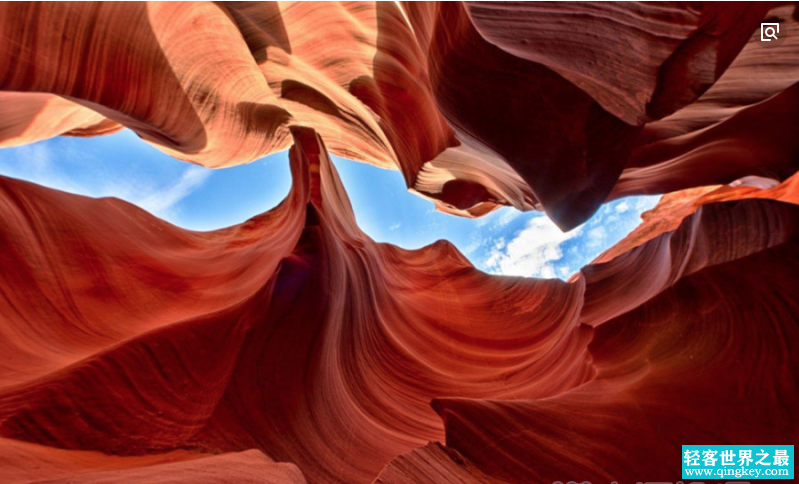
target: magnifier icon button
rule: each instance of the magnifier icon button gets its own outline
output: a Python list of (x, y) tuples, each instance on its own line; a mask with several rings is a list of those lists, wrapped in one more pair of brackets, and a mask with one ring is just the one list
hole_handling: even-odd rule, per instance
[(766, 41), (779, 40), (777, 36), (779, 32), (779, 23), (761, 23), (761, 41)]

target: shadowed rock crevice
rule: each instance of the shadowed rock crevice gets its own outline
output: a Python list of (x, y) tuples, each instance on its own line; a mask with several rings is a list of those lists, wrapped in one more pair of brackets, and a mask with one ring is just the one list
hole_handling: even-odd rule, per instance
[[(246, 163), (289, 146), (293, 187), (282, 204), (239, 225), (204, 233), (180, 229), (116, 198), (91, 199), (0, 176), (0, 482), (110, 482), (439, 483), (529, 483), (581, 478), (593, 481), (676, 480), (682, 443), (793, 443), (797, 433), (799, 308), (799, 192), (797, 122), (799, 29), (794, 5), (630, 3), (283, 3), (1, 4), (0, 18), (0, 146), (15, 146), (62, 134), (97, 136), (126, 126), (166, 153), (212, 168)], [(485, 275), (445, 240), (413, 251), (375, 242), (360, 231), (329, 153), (403, 172), (407, 186), (447, 213), (474, 218), (504, 205), (544, 210), (563, 228), (575, 227), (608, 199), (636, 193), (667, 193), (634, 232), (567, 281)], [(776, 50), (759, 47), (752, 31), (763, 17), (777, 18), (789, 36)]]
[[(715, 183), (728, 183), (747, 175), (788, 177), (796, 167), (795, 117), (795, 104), (786, 89), (799, 80), (795, 59), (799, 45), (799, 28), (791, 5), (711, 3), (693, 5), (630, 3), (539, 5), (535, 3), (393, 3), (317, 4), (268, 2), (219, 4), (6, 4), (0, 25), (0, 65), (7, 67), (0, 83), (0, 105), (8, 115), (0, 123), (0, 146), (14, 146), (62, 134), (101, 135), (123, 124), (160, 149), (179, 158), (215, 168), (246, 163), (289, 147), (291, 126), (313, 127), (335, 155), (401, 171), (408, 187), (437, 204), (439, 210), (462, 216), (479, 217), (502, 205), (543, 210), (564, 230), (586, 221), (604, 201), (626, 195), (660, 193)], [(753, 32), (764, 17), (778, 18), (787, 37), (780, 49), (763, 49)], [(788, 97), (770, 105), (754, 105), (781, 93)], [(452, 184), (473, 186), (468, 190), (443, 190)], [(782, 124), (762, 125), (763, 120), (779, 119)], [(755, 163), (748, 153), (764, 153)]]

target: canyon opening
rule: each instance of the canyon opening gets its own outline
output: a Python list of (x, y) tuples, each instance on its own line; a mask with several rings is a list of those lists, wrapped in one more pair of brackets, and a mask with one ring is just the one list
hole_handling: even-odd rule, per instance
[(799, 396), (799, 9), (793, 2), (0, 2), (0, 483), (169, 483), (378, 484), (741, 481), (783, 482), (793, 479)]

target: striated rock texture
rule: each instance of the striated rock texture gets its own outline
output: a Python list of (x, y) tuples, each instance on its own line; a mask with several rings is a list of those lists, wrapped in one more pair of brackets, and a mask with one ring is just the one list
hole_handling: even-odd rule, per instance
[[(12, 249), (2, 256), (4, 306), (4, 390), (0, 391), (0, 435), (55, 447), (134, 456), (186, 447), (216, 453), (258, 448), (276, 460), (296, 463), (311, 482), (370, 482), (392, 457), (444, 436), (442, 422), (429, 407), (430, 399), (447, 394), (478, 398), (541, 398), (557, 394), (592, 378), (586, 347), (591, 333), (577, 322), (583, 284), (491, 277), (476, 270), (445, 241), (415, 252), (374, 243), (358, 230), (346, 196), (320, 139), (311, 129), (295, 128), (291, 157), (294, 187), (285, 202), (274, 210), (236, 227), (208, 233), (185, 232), (120, 201), (87, 199), (4, 178), (2, 244)], [(65, 239), (55, 251), (49, 243), (30, 245), (37, 226), (39, 241)]]
[[(549, 3), (369, 2), (70, 3), (45, 2), (0, 4), (0, 110), (0, 146), (12, 146), (61, 134), (96, 136), (126, 126), (157, 147), (179, 158), (212, 167), (245, 163), (288, 147), (292, 125), (316, 128), (333, 154), (402, 171), (409, 188), (435, 201), (442, 211), (477, 217), (503, 204), (524, 210), (543, 209), (565, 230), (584, 222), (608, 197), (676, 190), (713, 183), (728, 183), (750, 174), (785, 179), (797, 169), (797, 99), (799, 32), (795, 6), (764, 3)], [(761, 47), (758, 27), (763, 18), (781, 22), (786, 41), (776, 50)]]
[[(7, 482), (28, 482), (32, 477), (96, 483), (174, 475), (188, 482), (238, 482), (272, 475), (275, 482), (540, 482), (574, 476), (627, 480), (642, 474), (664, 480), (678, 472), (682, 442), (792, 442), (797, 428), (797, 358), (789, 344), (797, 339), (799, 272), (799, 181), (796, 176), (773, 188), (711, 187), (667, 196), (639, 229), (569, 282), (485, 275), (445, 241), (412, 252), (372, 241), (358, 230), (346, 195), (319, 136), (308, 128), (294, 128), (290, 155), (294, 185), (286, 200), (273, 210), (232, 228), (203, 233), (184, 231), (116, 199), (89, 199), (6, 178), (0, 179), (2, 211), (0, 301), (3, 361), (0, 377), (0, 434), (5, 440)], [(238, 469), (252, 460), (251, 473), (234, 478), (221, 468)], [(36, 459), (12, 459), (30, 444)], [(675, 458), (653, 461), (646, 453)], [(446, 447), (425, 443), (445, 439)]]
[[(569, 481), (674, 481), (680, 472), (680, 445), (690, 443), (797, 444), (799, 409), (799, 174), (799, 83), (799, 27), (795, 5), (629, 3), (563, 4), (511, 3), (58, 3), (0, 4), (0, 144), (10, 147), (58, 135), (93, 136), (127, 127), (171, 155), (214, 168), (244, 163), (289, 146), (294, 187), (281, 205), (238, 226), (204, 233), (182, 230), (117, 199), (91, 199), (0, 176), (0, 482), (28, 482), (509, 483)], [(491, 276), (478, 271), (445, 240), (415, 251), (376, 243), (361, 232), (327, 152), (402, 171), (409, 187), (455, 215), (479, 216), (503, 204), (544, 210), (562, 227), (574, 227), (610, 198), (639, 193), (667, 193), (638, 229), (567, 282)], [(755, 31), (763, 18), (780, 22), (788, 37), (778, 48), (762, 48)]]

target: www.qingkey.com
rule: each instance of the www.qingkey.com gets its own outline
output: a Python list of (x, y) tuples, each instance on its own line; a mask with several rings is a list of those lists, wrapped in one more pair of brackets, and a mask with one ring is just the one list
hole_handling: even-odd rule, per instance
[[(672, 481), (646, 481), (644, 482), (638, 482), (635, 484), (686, 484), (682, 481), (670, 482)], [(732, 477), (730, 476), (713, 476), (711, 470), (707, 470), (707, 473), (703, 473), (701, 476), (697, 474), (697, 477)], [(590, 481), (567, 481), (565, 484), (592, 484)], [(721, 484), (751, 484), (747, 481), (728, 481)], [(699, 481), (689, 481), (687, 484), (706, 484), (705, 482)], [(562, 481), (556, 481), (552, 484), (564, 484)], [(614, 481), (609, 484), (618, 484), (618, 482)], [(780, 475), (775, 473), (774, 475)], [(754, 476), (756, 474), (750, 474)], [(740, 475), (735, 477), (741, 477)]]
[(685, 468), (683, 475), (688, 476), (715, 478), (724, 478), (731, 477), (740, 478), (744, 477), (760, 478), (760, 476), (771, 476), (775, 477), (784, 476), (789, 476), (789, 470), (784, 468), (780, 469), (746, 469), (742, 468), (714, 469), (695, 469)]

